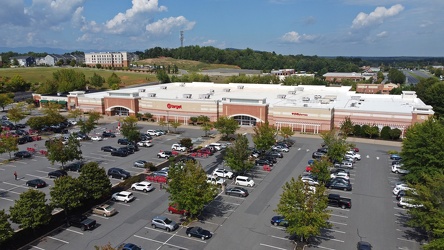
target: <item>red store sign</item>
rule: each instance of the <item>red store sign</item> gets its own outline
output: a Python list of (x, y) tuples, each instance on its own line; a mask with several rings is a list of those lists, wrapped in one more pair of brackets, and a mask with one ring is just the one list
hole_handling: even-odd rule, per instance
[(308, 116), (308, 114), (304, 114), (296, 112), (292, 112), (291, 114), (293, 115), (300, 116)]
[(182, 105), (175, 105), (168, 103), (167, 106), (168, 109), (182, 109)]

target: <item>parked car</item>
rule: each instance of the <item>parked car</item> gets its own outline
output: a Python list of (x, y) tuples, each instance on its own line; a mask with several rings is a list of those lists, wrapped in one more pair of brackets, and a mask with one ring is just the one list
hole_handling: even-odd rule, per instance
[(93, 207), (92, 212), (94, 214), (96, 214), (101, 215), (105, 217), (111, 216), (117, 213), (117, 211), (115, 208), (108, 204), (102, 204), (104, 205), (100, 205)]
[(343, 161), (341, 162), (339, 167), (342, 168), (346, 168), (353, 169), (354, 167), (352, 162), (347, 161)]
[(328, 205), (331, 206), (339, 207), (344, 208), (342, 209), (349, 208), (350, 209), (352, 205), (351, 200), (352, 199), (342, 197), (338, 194), (329, 194), (328, 197)]
[(170, 151), (161, 151), (163, 152), (159, 152), (157, 155), (158, 158), (163, 158), (167, 159), (172, 156), (172, 152)]
[(127, 150), (117, 149), (116, 150), (112, 150), (111, 153), (112, 156), (117, 156), (124, 157), (128, 156), (129, 152)]
[(285, 217), (277, 215), (278, 216), (273, 216), (270, 221), (272, 225), (277, 226), (289, 227), (288, 226), (288, 222), (289, 221), (285, 220)]
[(410, 171), (405, 169), (401, 166), (403, 165), (392, 165), (391, 170), (393, 173), (402, 174), (408, 174), (409, 172)]
[(414, 189), (410, 187), (406, 184), (401, 184), (396, 186), (395, 186), (392, 192), (394, 195), (398, 195), (398, 194), (401, 190), (406, 191), (408, 190), (414, 192)]
[(312, 158), (315, 159), (321, 159), (325, 154), (321, 152), (315, 151), (317, 152), (313, 152), (312, 154)]
[(229, 179), (233, 178), (233, 172), (227, 170), (225, 169), (217, 168), (213, 171), (213, 175), (218, 176), (224, 178), (229, 178)]
[(396, 154), (391, 154), (390, 157), (391, 160), (398, 160), (398, 161), (402, 159), (402, 157), (400, 155)]
[(272, 151), (273, 150), (281, 152), (289, 152), (289, 148), (282, 145), (276, 145), (272, 147)]
[(372, 249), (372, 245), (370, 243), (363, 241), (359, 241), (357, 244), (357, 249), (360, 250), (370, 250)]
[(330, 177), (334, 179), (335, 178), (343, 178), (348, 180), (350, 178), (348, 173), (346, 172), (335, 172), (337, 173), (332, 173), (331, 172)]
[(101, 150), (105, 152), (111, 152), (117, 150), (117, 148), (110, 146), (105, 146), (101, 147)]
[(238, 185), (252, 187), (256, 184), (254, 182), (250, 177), (244, 176), (237, 176), (235, 180), (235, 185)]
[(80, 228), (82, 231), (91, 230), (96, 226), (96, 220), (92, 219), (89, 218), (84, 215), (72, 215), (67, 218), (67, 225), (70, 226), (74, 226)]
[(212, 151), (208, 148), (204, 148), (200, 149), (196, 152), (203, 154), (210, 155), (210, 156), (213, 155), (213, 151)]
[(105, 138), (114, 138), (117, 136), (115, 134), (110, 132), (105, 132), (105, 130), (102, 134), (102, 137)]
[(14, 152), (14, 157), (17, 158), (31, 158), (32, 156), (30, 152), (26, 151), (19, 151), (15, 153)]
[(276, 158), (283, 158), (283, 154), (282, 153), (275, 150), (271, 150), (265, 153), (267, 154), (264, 155), (269, 156)]
[(170, 204), (167, 209), (169, 213), (174, 214), (187, 215), (188, 213), (188, 211), (181, 209), (179, 209), (177, 204)]
[(131, 177), (130, 173), (120, 168), (109, 168), (108, 171), (107, 175), (113, 178), (123, 179), (122, 180), (129, 178), (130, 177)]
[(146, 133), (151, 136), (159, 136), (164, 134), (158, 131), (149, 129)]
[(167, 178), (168, 176), (168, 171), (162, 170), (158, 170), (160, 171), (155, 171), (153, 174), (157, 176), (162, 176)]
[(315, 178), (308, 176), (302, 176), (301, 178), (302, 182), (307, 183), (310, 185), (319, 185), (319, 183)]
[(402, 197), (406, 196), (406, 192), (404, 190), (400, 190), (396, 196), (396, 200), (398, 200), (398, 202), (401, 198)]
[(157, 216), (153, 218), (151, 222), (151, 226), (154, 228), (159, 228), (164, 229), (168, 232), (176, 230), (179, 226), (178, 224), (168, 218), (164, 216)]
[(123, 145), (128, 145), (129, 144), (129, 140), (125, 138), (119, 138), (117, 143)]
[(225, 179), (222, 178), (218, 176), (211, 175), (207, 175), (207, 183), (208, 183), (216, 185), (223, 185), (225, 183)]
[(96, 135), (97, 136), (92, 136), (91, 139), (93, 141), (101, 141), (104, 139), (100, 136)]
[(266, 165), (273, 166), (273, 162), (267, 159), (261, 158), (255, 160), (255, 165), (259, 166), (260, 164), (261, 166)]
[(183, 152), (187, 151), (187, 148), (183, 146), (180, 144), (176, 144), (178, 143), (174, 144), (171, 146), (171, 150), (179, 151)]
[(346, 191), (350, 191), (352, 190), (352, 186), (349, 180), (348, 180), (341, 178), (334, 178), (336, 179), (331, 179), (327, 182), (325, 186), (330, 189), (338, 189)]
[(129, 202), (133, 201), (135, 198), (132, 192), (125, 191), (121, 191), (121, 192), (114, 193), (111, 198), (114, 201), (121, 201), (126, 203)]
[(188, 229), (187, 227), (186, 234), (190, 237), (194, 237), (199, 238), (203, 240), (211, 238), (212, 236), (211, 232), (207, 230), (203, 229), (200, 227), (189, 227)]
[(134, 191), (138, 191), (149, 192), (153, 190), (154, 188), (150, 182), (146, 181), (140, 181), (142, 182), (135, 183), (131, 185), (131, 189)]
[(30, 134), (26, 131), (21, 129), (17, 129), (15, 132), (15, 134), (20, 135), (20, 136), (23, 135), (28, 135)]
[(413, 200), (409, 198), (403, 197), (401, 197), (398, 202), (397, 205), (398, 207), (407, 208), (419, 208), (424, 206), (421, 204), (415, 204)]
[(76, 161), (78, 162), (74, 162), (67, 165), (65, 165), (63, 169), (66, 171), (71, 171), (80, 172), (82, 167), (83, 167), (85, 163), (81, 161)]
[(243, 197), (247, 197), (249, 194), (248, 190), (245, 189), (240, 187), (234, 187), (232, 188), (228, 188), (225, 190), (225, 194), (228, 195)]
[(361, 161), (361, 155), (357, 153), (356, 152), (351, 150), (351, 151), (346, 152), (345, 157), (347, 157), (354, 158), (354, 159), (359, 161), (360, 159)]
[(46, 182), (40, 179), (34, 179), (30, 180), (26, 182), (26, 186), (31, 187), (38, 188), (42, 188), (47, 186)]
[(144, 250), (141, 247), (136, 245), (132, 243), (123, 243), (116, 249), (119, 250)]
[(150, 140), (143, 140), (138, 142), (137, 141), (137, 145), (143, 147), (152, 147), (153, 145)]
[(59, 177), (67, 176), (68, 175), (66, 171), (62, 170), (54, 170), (56, 171), (52, 171), (48, 173), (48, 177), (51, 178), (61, 178)]
[(133, 165), (134, 167), (145, 168), (145, 167), (148, 162), (144, 160), (139, 160), (135, 161)]

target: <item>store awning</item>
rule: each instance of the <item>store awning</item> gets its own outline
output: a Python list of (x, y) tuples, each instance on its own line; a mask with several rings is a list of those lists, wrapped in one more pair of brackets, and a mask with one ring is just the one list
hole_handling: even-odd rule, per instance
[(56, 100), (51, 100), (48, 102), (53, 103), (58, 103), (58, 101)]
[(40, 100), (40, 103), (48, 103), (48, 100)]
[(59, 99), (58, 104), (65, 105), (67, 104), (67, 101), (60, 100)]

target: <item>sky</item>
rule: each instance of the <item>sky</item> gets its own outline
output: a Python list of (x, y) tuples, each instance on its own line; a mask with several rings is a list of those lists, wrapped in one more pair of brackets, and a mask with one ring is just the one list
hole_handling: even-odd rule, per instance
[(55, 48), (69, 51), (107, 52), (126, 51), (130, 52), (141, 51), (155, 47), (176, 48), (181, 46), (180, 31), (184, 34), (183, 45), (211, 46), (222, 49), (229, 48), (275, 52), (282, 55), (333, 56), (420, 56), (444, 57), (444, 0), (0, 0), (0, 48), (18, 48), (22, 47)]

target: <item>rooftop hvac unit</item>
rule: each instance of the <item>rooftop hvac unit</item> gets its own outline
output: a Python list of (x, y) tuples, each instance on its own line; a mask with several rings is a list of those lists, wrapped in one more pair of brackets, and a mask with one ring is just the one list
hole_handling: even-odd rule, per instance
[(183, 98), (190, 99), (191, 99), (192, 95), (193, 94), (183, 94)]
[(139, 89), (139, 92), (145, 92), (147, 90), (143, 89)]
[(352, 102), (354, 103), (351, 103), (351, 107), (356, 107), (356, 103)]
[(321, 95), (315, 95), (314, 98), (316, 100), (321, 98)]
[(230, 92), (230, 89), (228, 88), (223, 89), (224, 92)]
[(215, 90), (214, 89), (210, 89), (210, 93), (214, 94)]
[(149, 92), (148, 97), (156, 97), (156, 93), (150, 93)]
[(302, 100), (305, 101), (310, 101), (310, 98), (308, 97), (303, 97)]
[(226, 100), (225, 96), (223, 99), (222, 97), (222, 101), (226, 101)]
[(240, 89), (244, 89), (244, 85), (238, 85), (237, 88)]
[(351, 100), (360, 100), (361, 96), (351, 96)]
[(299, 91), (304, 91), (304, 87), (297, 87), (296, 90)]
[(308, 107), (308, 104), (303, 104), (303, 107)]
[(281, 99), (285, 99), (286, 97), (287, 96), (283, 94), (279, 94), (278, 96), (277, 94), (277, 98)]
[(296, 91), (288, 91), (288, 94), (293, 95), (297, 94), (296, 93)]
[(319, 102), (322, 104), (329, 104), (330, 102), (330, 100), (328, 99), (323, 99)]
[(199, 99), (209, 99), (210, 98), (210, 94), (200, 94), (199, 97)]
[(360, 103), (361, 102), (365, 101), (365, 99), (359, 99)]
[(167, 86), (162, 86), (159, 88), (166, 90), (167, 88)]
[(185, 87), (185, 83), (181, 83), (180, 86), (181, 87)]

